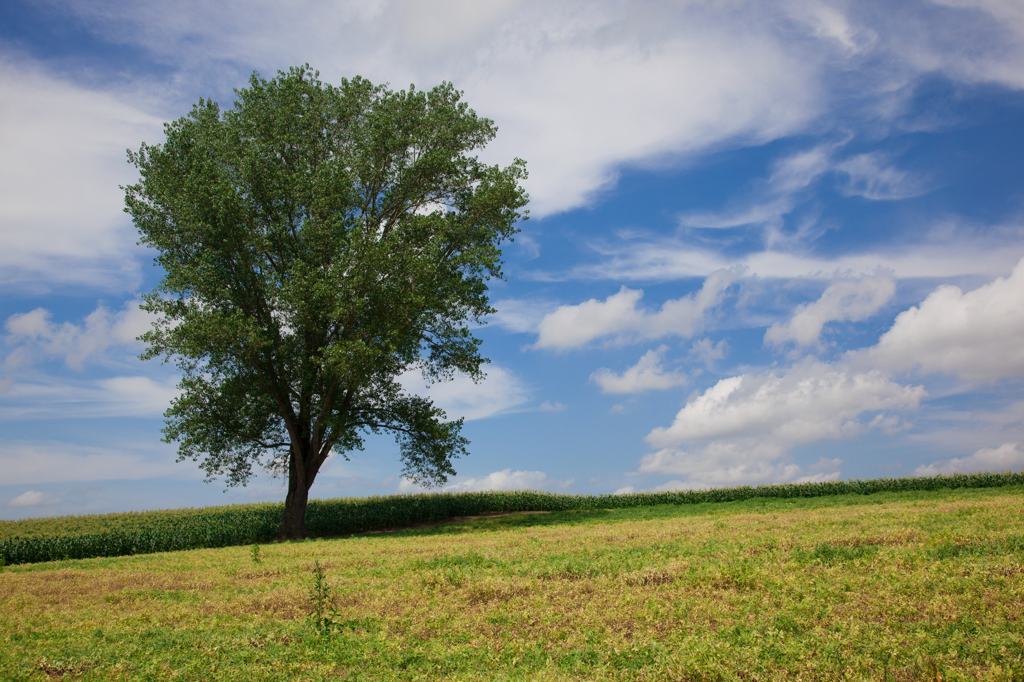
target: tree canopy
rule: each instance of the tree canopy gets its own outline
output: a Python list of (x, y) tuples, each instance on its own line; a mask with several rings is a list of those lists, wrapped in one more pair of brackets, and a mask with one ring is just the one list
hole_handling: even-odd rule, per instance
[(187, 115), (165, 126), (165, 142), (128, 152), (141, 177), (126, 189), (126, 205), (144, 244), (155, 249), (165, 276), (141, 306), (158, 318), (141, 338), (148, 346), (142, 357), (175, 362), (182, 373), (180, 393), (165, 413), (164, 440), (178, 442), (178, 460), (197, 460), (210, 479), (223, 476), (228, 485), (246, 484), (259, 465), (289, 476), (281, 538), (304, 536), (307, 494), (329, 453), (359, 450), (367, 432), (395, 434), (406, 477), (427, 484), (441, 484), (454, 472), (452, 460), (467, 451), (461, 420), (450, 421), (428, 398), (408, 393), (399, 381), (405, 371), (419, 370), (431, 381), (450, 379), (456, 371), (480, 380), (484, 360), (469, 327), (491, 312), (486, 280), (502, 276), (500, 243), (514, 235), (529, 198), (519, 183), (527, 176), (521, 159), (506, 167), (485, 165), (473, 154), (496, 136), (494, 122), (476, 115), (451, 84), (395, 92), (360, 77), (325, 85), (307, 63), (267, 80), (254, 73), (230, 111), (202, 98)]

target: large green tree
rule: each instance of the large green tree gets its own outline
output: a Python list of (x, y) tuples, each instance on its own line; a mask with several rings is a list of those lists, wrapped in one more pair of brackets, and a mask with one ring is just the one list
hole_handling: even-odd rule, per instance
[(223, 475), (228, 485), (245, 484), (257, 464), (289, 477), (280, 538), (303, 537), (309, 489), (329, 454), (359, 450), (367, 432), (395, 433), (407, 478), (437, 485), (454, 473), (451, 460), (467, 451), (461, 420), (452, 421), (427, 398), (406, 393), (398, 378), (411, 369), (436, 382), (459, 372), (481, 379), (480, 343), (468, 328), (490, 312), (487, 279), (501, 276), (501, 242), (513, 236), (528, 198), (520, 183), (527, 175), (519, 158), (506, 168), (482, 164), (473, 153), (494, 138), (497, 128), (460, 101), (462, 95), (447, 82), (429, 91), (393, 91), (358, 77), (330, 86), (305, 64), (268, 81), (254, 74), (230, 111), (202, 98), (187, 116), (165, 126), (166, 141), (128, 153), (141, 178), (126, 189), (126, 209), (166, 275), (141, 306), (158, 317), (152, 329), (141, 337), (148, 345), (143, 357), (174, 361), (183, 373), (179, 395), (166, 412), (165, 440), (178, 442), (178, 460), (198, 460), (210, 480)]

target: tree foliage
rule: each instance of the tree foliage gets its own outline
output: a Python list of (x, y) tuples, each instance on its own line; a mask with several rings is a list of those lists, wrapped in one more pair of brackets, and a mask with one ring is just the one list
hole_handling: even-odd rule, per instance
[(228, 485), (246, 484), (258, 464), (288, 475), (289, 483), (281, 536), (302, 536), (307, 492), (328, 455), (360, 449), (366, 433), (388, 431), (397, 436), (406, 477), (428, 484), (442, 483), (454, 472), (451, 460), (467, 451), (460, 420), (452, 421), (428, 399), (405, 392), (399, 378), (418, 369), (431, 381), (450, 379), (458, 371), (479, 380), (484, 359), (469, 327), (490, 312), (487, 279), (502, 276), (500, 242), (513, 236), (528, 198), (520, 183), (527, 175), (520, 159), (505, 168), (483, 164), (473, 153), (494, 138), (497, 128), (461, 101), (461, 93), (445, 82), (429, 91), (393, 91), (356, 76), (332, 87), (306, 64), (268, 81), (254, 74), (230, 111), (202, 98), (187, 116), (165, 126), (165, 142), (128, 153), (142, 177), (126, 189), (126, 209), (166, 275), (142, 306), (159, 317), (142, 339), (149, 345), (142, 357), (171, 359), (182, 370), (181, 392), (166, 412), (165, 440), (178, 442), (179, 460), (198, 460), (210, 479), (224, 475)]

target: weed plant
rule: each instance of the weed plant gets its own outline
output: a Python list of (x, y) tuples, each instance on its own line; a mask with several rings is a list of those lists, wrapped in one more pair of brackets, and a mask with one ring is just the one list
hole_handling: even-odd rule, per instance
[(322, 637), (328, 637), (333, 624), (335, 612), (334, 605), (334, 596), (326, 578), (326, 571), (317, 559), (314, 564), (312, 571), (313, 581), (309, 591), (309, 601), (311, 608), (309, 619), (317, 633)]

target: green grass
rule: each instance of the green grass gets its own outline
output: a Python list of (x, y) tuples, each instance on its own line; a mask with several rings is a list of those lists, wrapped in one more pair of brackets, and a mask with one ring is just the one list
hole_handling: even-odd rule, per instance
[[(618, 495), (561, 495), (531, 491), (432, 494), (322, 500), (311, 500), (306, 513), (307, 530), (313, 537), (358, 533), (461, 516), (507, 511), (593, 511), (663, 505), (700, 505), (748, 500), (799, 499), (841, 495), (874, 495), (880, 493), (986, 488), (1024, 484), (1024, 471), (911, 478), (839, 481), (688, 491)], [(275, 537), (284, 506), (280, 504), (259, 504), (164, 511), (0, 522), (0, 561), (9, 565), (66, 559), (129, 555), (200, 548), (211, 548), (271, 541)]]
[(0, 572), (0, 680), (500, 680), (820, 680), (859, 679), (1024, 680), (1024, 486), (815, 497), (753, 498), (734, 502), (576, 510), (488, 519), (370, 536), (262, 545), (257, 555), (250, 546), (19, 565)]

